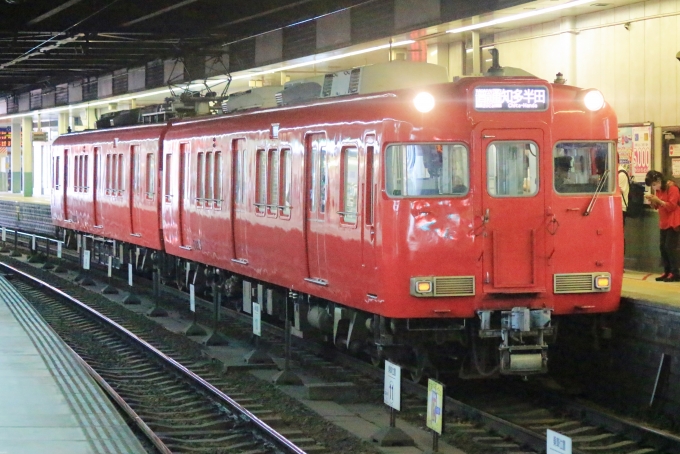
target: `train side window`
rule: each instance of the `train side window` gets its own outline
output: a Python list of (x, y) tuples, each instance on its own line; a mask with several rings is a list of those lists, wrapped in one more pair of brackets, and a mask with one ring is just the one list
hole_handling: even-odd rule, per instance
[(82, 166), (83, 170), (83, 177), (82, 182), (83, 188), (83, 192), (89, 192), (89, 171), (88, 173), (89, 165), (89, 156), (85, 154), (84, 158), (84, 162)]
[(168, 153), (165, 156), (165, 164), (164, 168), (165, 188), (164, 192), (165, 194), (165, 202), (167, 203), (171, 202), (172, 197), (171, 190), (171, 185), (172, 165), (171, 167), (172, 159), (172, 154)]
[(214, 160), (213, 152), (206, 152), (205, 173), (204, 189), (205, 199), (205, 206), (210, 209), (213, 205), (214, 199)]
[(155, 196), (155, 174), (156, 176), (155, 153), (148, 153), (146, 156), (146, 179), (145, 177), (146, 197), (148, 199), (153, 200)]
[(200, 207), (205, 200), (205, 166), (204, 153), (200, 151), (197, 155), (197, 163), (196, 170), (197, 174), (196, 179), (196, 205)]
[(373, 208), (374, 200), (374, 189), (373, 187), (375, 179), (374, 156), (374, 146), (368, 146), (366, 149), (366, 170), (365, 217), (364, 224), (368, 226), (374, 225), (374, 212)]
[(130, 148), (130, 154), (133, 161), (133, 166), (131, 178), (131, 188), (134, 194), (139, 194), (140, 190), (141, 182), (140, 159), (139, 152), (139, 147), (133, 144)]
[(279, 176), (280, 172), (279, 165), (279, 157), (278, 150), (272, 148), (268, 153), (268, 186), (267, 209), (267, 214), (275, 216), (278, 214), (279, 195)]
[(487, 149), (487, 192), (494, 197), (530, 197), (536, 195), (539, 187), (538, 160), (538, 148), (535, 143), (526, 141), (499, 141), (490, 143)]
[(116, 185), (117, 195), (121, 196), (121, 192), (125, 190), (123, 174), (123, 154), (121, 153), (119, 154), (118, 155), (118, 159), (117, 180)]
[(78, 155), (74, 155), (74, 175), (73, 182), (74, 192), (78, 192), (79, 190), (79, 173), (80, 175), (79, 166), (79, 157)]
[(358, 213), (358, 186), (359, 182), (358, 167), (358, 151), (356, 147), (349, 147), (342, 150), (341, 171), (342, 179), (341, 184), (342, 202), (340, 214), (342, 223), (356, 225)]
[(110, 195), (112, 190), (112, 174), (113, 170), (112, 161), (112, 156), (111, 154), (107, 154), (106, 159), (106, 179), (105, 177), (106, 193), (108, 195)]
[(292, 158), (290, 149), (284, 149), (281, 153), (281, 158), (282, 164), (281, 168), (280, 187), (279, 196), (280, 194), (279, 204), (280, 212), (282, 217), (289, 218), (291, 209), (291, 195), (292, 173)]
[(615, 173), (616, 165), (613, 142), (561, 142), (556, 144), (553, 153), (553, 182), (555, 191), (560, 194), (593, 194), (601, 184), (601, 192), (610, 193), (614, 191), (614, 185), (617, 180)]
[(267, 200), (267, 154), (265, 150), (261, 149), (257, 151), (257, 179), (256, 183), (257, 187), (256, 204), (256, 212), (260, 214), (264, 214), (266, 210)]
[(430, 196), (439, 197), (462, 197), (467, 195), (469, 190), (469, 161), (467, 148), (463, 144), (440, 143), (412, 143), (391, 145), (387, 148), (385, 157), (386, 191), (390, 197), (426, 197)]
[(214, 204), (212, 205), (216, 208), (221, 208), (222, 204), (222, 180), (223, 176), (222, 169), (222, 154), (220, 151), (216, 151), (214, 157), (213, 187)]

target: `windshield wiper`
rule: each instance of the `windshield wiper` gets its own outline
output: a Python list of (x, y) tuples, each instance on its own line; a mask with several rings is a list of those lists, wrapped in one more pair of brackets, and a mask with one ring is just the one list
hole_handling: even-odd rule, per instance
[(602, 190), (606, 182), (609, 172), (609, 170), (605, 170), (600, 179), (596, 188), (596, 190), (587, 208), (583, 214), (583, 216), (587, 216), (591, 213), (597, 198)]

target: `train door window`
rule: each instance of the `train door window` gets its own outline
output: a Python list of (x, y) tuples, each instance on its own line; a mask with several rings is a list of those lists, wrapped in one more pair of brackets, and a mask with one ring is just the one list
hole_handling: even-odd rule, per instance
[(292, 158), (290, 149), (284, 149), (281, 153), (282, 166), (281, 171), (280, 198), (278, 203), (279, 205), (281, 216), (285, 218), (290, 218), (291, 202), (292, 167)]
[(279, 165), (279, 157), (278, 150), (272, 148), (268, 153), (268, 181), (267, 214), (275, 216), (278, 214), (279, 197), (279, 176), (280, 172)]
[(112, 186), (112, 155), (107, 153), (106, 158), (106, 173), (105, 182), (106, 190), (106, 194), (109, 195), (111, 194)]
[(89, 157), (90, 156), (86, 155), (83, 157), (84, 161), (82, 165), (83, 173), (82, 183), (83, 187), (83, 192), (88, 192), (89, 190), (89, 171), (88, 173), (89, 165)]
[(266, 209), (267, 201), (267, 154), (265, 150), (261, 149), (257, 151), (257, 191), (256, 201), (257, 213), (264, 214)]
[(490, 195), (496, 197), (529, 197), (537, 194), (539, 186), (538, 163), (538, 148), (535, 143), (522, 141), (504, 141), (502, 142), (492, 142), (487, 149), (487, 190)]
[(327, 193), (327, 162), (326, 151), (325, 147), (322, 147), (319, 154), (319, 197), (319, 213), (325, 213), (326, 209)]
[(555, 191), (561, 194), (586, 194), (596, 192), (599, 185), (601, 192), (610, 193), (614, 191), (614, 182), (617, 178), (611, 176), (615, 170), (614, 147), (611, 142), (561, 142), (556, 145), (553, 151), (553, 180)]
[(148, 153), (146, 156), (146, 179), (145, 177), (146, 197), (148, 199), (153, 200), (155, 196), (155, 177), (156, 173), (155, 154), (153, 153)]
[(222, 169), (222, 154), (220, 151), (216, 151), (214, 155), (213, 187), (213, 195), (214, 199), (213, 206), (216, 208), (221, 208), (222, 202), (222, 180), (223, 176)]
[(469, 166), (468, 151), (466, 147), (460, 144), (428, 143), (408, 144), (392, 145), (387, 148), (385, 160), (386, 184), (386, 190), (389, 196), (394, 197), (407, 196), (412, 197), (416, 196), (421, 197), (433, 196), (438, 197), (446, 196), (461, 197), (467, 195), (469, 186)]
[(204, 186), (205, 200), (206, 198), (205, 205), (207, 208), (211, 208), (213, 206), (214, 198), (214, 160), (213, 152), (206, 152), (205, 169), (205, 177)]
[(79, 192), (79, 186), (80, 188), (79, 181), (80, 170), (79, 165), (79, 157), (78, 155), (74, 155), (74, 173), (73, 184), (74, 190), (75, 192)]
[(236, 139), (232, 141), (232, 148), (234, 167), (233, 172), (234, 196), (235, 204), (242, 205), (244, 201), (243, 183), (245, 178), (244, 173), (245, 171), (244, 154), (245, 139)]
[(342, 223), (356, 225), (358, 212), (358, 186), (359, 182), (358, 167), (358, 152), (356, 147), (349, 147), (342, 150), (341, 171), (342, 176), (341, 187), (342, 196), (341, 199), (342, 202), (340, 214)]
[(52, 177), (53, 184), (53, 188), (56, 190), (60, 189), (60, 158), (61, 157), (57, 156), (53, 159), (54, 164), (53, 171), (53, 179)]
[(139, 147), (133, 144), (130, 148), (130, 154), (132, 158), (133, 165), (131, 177), (131, 188), (134, 194), (139, 194), (140, 190), (141, 180), (140, 164)]
[(116, 175), (117, 176), (116, 185), (117, 195), (121, 195), (123, 190), (125, 190), (123, 174), (123, 155), (121, 152), (118, 156), (118, 167)]
[(165, 198), (165, 202), (167, 203), (171, 202), (172, 197), (171, 190), (172, 160), (172, 154), (168, 152), (165, 156), (164, 177), (165, 185), (164, 190)]
[(205, 200), (205, 166), (204, 153), (200, 151), (197, 155), (196, 178), (196, 205), (200, 207)]
[(373, 212), (374, 196), (373, 186), (375, 179), (373, 158), (374, 160), (374, 147), (369, 145), (366, 149), (366, 166), (365, 211), (365, 225), (370, 226), (374, 224), (374, 210)]
[(312, 146), (311, 169), (311, 174), (312, 182), (310, 192), (310, 210), (313, 214), (317, 211), (318, 199), (319, 177), (319, 149), (316, 141), (314, 141)]

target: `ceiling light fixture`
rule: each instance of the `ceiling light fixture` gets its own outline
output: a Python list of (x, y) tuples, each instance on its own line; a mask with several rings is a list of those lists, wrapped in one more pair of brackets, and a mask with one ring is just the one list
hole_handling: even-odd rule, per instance
[(580, 6), (592, 2), (592, 0), (577, 0), (538, 10), (530, 11), (492, 20), (453, 29), (447, 31), (447, 33), (452, 33), (452, 34), (475, 30), (491, 26), (514, 21), (532, 17), (549, 13), (577, 6)]

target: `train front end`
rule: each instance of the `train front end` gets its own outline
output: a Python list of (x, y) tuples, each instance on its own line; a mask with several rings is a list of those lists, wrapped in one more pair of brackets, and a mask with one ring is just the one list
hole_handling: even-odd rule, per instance
[[(618, 308), (623, 270), (623, 236), (620, 196), (617, 192), (616, 116), (598, 91), (551, 84), (533, 77), (470, 78), (432, 90), (431, 106), (408, 124), (403, 123), (385, 149), (385, 227), (384, 249), (386, 289), (400, 304), (391, 305), (386, 316), (400, 319), (390, 327), (417, 344), (432, 344), (419, 350), (460, 359), (462, 376), (525, 375), (547, 372), (548, 346), (561, 317), (614, 311)], [(458, 347), (444, 348), (450, 339), (458, 342)], [(435, 362), (430, 358), (416, 358), (419, 363)]]

